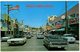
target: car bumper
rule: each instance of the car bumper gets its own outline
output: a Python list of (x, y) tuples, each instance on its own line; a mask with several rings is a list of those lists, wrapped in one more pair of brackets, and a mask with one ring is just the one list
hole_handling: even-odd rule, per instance
[(12, 45), (18, 45), (26, 43), (24, 42), (17, 42), (11, 43), (11, 42), (7, 44)]
[(43, 39), (45, 37), (36, 37), (39, 39)]
[(66, 47), (68, 45), (49, 45), (50, 48), (59, 48)]
[(74, 43), (76, 41), (71, 41), (73, 40), (67, 42), (71, 43)]
[(37, 39), (43, 39), (43, 37), (37, 37)]

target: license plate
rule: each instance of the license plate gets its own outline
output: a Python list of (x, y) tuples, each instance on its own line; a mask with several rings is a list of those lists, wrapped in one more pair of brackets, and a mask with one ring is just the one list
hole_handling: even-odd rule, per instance
[(15, 44), (15, 42), (13, 41), (10, 42), (13, 44)]
[(58, 48), (61, 48), (61, 46), (58, 46)]
[(14, 43), (14, 41), (11, 41), (11, 43)]

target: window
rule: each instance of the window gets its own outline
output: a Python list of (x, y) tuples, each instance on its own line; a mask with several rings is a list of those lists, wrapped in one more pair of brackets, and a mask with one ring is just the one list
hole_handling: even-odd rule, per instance
[(76, 17), (79, 17), (79, 14), (77, 14)]

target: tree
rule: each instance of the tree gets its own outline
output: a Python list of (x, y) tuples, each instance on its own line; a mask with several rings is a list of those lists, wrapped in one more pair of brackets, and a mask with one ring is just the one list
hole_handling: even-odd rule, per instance
[(10, 20), (11, 22), (10, 16), (7, 14), (3, 14), (3, 18), (5, 22), (9, 25), (10, 25)]

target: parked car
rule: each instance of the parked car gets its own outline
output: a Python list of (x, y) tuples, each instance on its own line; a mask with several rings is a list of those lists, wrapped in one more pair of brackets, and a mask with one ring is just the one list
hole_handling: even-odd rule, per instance
[(25, 38), (27, 37), (22, 36), (20, 37), (12, 38), (7, 40), (8, 45), (21, 45), (25, 44), (27, 39)]
[(8, 42), (6, 41), (12, 37), (1, 37), (1, 41), (4, 42)]
[(68, 43), (66, 39), (65, 40), (62, 36), (56, 35), (48, 35), (50, 36), (46, 36), (43, 41), (44, 44), (48, 49), (53, 48), (61, 48), (65, 49), (65, 47), (66, 47)]
[(38, 33), (40, 34), (37, 34), (36, 38), (37, 36), (37, 39), (44, 39), (44, 35), (42, 33)]
[(70, 43), (75, 43), (76, 39), (72, 34), (65, 34), (62, 36), (66, 39), (68, 39), (66, 40)]

